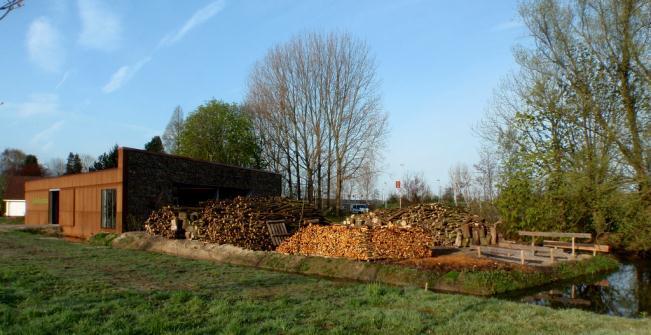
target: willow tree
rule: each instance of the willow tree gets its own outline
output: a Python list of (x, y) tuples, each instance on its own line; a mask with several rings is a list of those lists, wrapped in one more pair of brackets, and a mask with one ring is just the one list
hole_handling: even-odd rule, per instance
[(381, 107), (375, 63), (366, 44), (346, 34), (319, 34), (313, 33), (294, 37), (289, 41), (271, 48), (265, 58), (256, 64), (250, 76), (247, 104), (263, 146), (264, 157), (285, 176), (289, 193), (301, 198), (301, 192), (305, 190), (305, 198), (321, 207), (323, 195), (329, 201), (334, 187), (335, 206), (339, 212), (344, 183), (350, 180), (366, 162), (378, 156), (373, 153), (382, 146), (387, 130), (387, 118)]
[[(635, 215), (651, 210), (651, 149), (651, 95), (649, 70), (651, 49), (651, 3), (647, 0), (598, 0), (588, 1), (532, 0), (520, 4), (520, 15), (530, 33), (531, 43), (516, 48), (515, 58), (520, 67), (516, 74), (508, 78), (496, 94), (491, 116), (483, 128), (499, 149), (501, 156), (499, 205), (503, 210), (503, 218), (512, 223), (540, 229), (591, 230), (598, 233), (615, 230), (624, 221), (645, 222)], [(651, 227), (646, 223), (636, 229), (640, 232), (646, 228), (651, 234)], [(635, 210), (623, 202), (635, 203), (642, 206)]]

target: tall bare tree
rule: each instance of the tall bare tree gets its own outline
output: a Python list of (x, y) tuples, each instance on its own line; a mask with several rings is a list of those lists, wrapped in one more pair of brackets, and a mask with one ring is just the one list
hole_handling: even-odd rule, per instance
[(177, 106), (174, 110), (170, 119), (163, 134), (162, 138), (164, 146), (165, 152), (172, 154), (177, 154), (179, 149), (180, 143), (180, 136), (183, 130), (184, 123), (185, 121), (183, 112), (180, 106)]
[(291, 195), (301, 198), (303, 193), (307, 200), (321, 206), (323, 195), (330, 201), (333, 187), (336, 210), (340, 210), (344, 184), (350, 181), (368, 161), (376, 159), (375, 151), (383, 145), (386, 132), (386, 114), (381, 110), (375, 66), (366, 44), (346, 34), (319, 34), (313, 33), (295, 37), (288, 42), (273, 47), (264, 59), (256, 64), (250, 76), (247, 104), (262, 142), (265, 158), (284, 175)]
[(479, 161), (475, 164), (473, 166), (478, 175), (476, 179), (481, 193), (481, 200), (492, 202), (495, 196), (495, 186), (497, 178), (498, 161), (495, 152), (490, 148), (484, 145), (479, 152)]
[(466, 202), (470, 199), (471, 195), (472, 177), (469, 170), (467, 165), (463, 163), (459, 163), (450, 168), (449, 173), (450, 182), (453, 193), (455, 206), (459, 206), (459, 198), (462, 197)]

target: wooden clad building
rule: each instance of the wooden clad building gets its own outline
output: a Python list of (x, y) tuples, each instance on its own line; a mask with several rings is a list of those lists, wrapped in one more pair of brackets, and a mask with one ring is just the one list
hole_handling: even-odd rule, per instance
[(118, 148), (118, 168), (79, 174), (29, 181), (25, 183), (26, 216), (25, 222), (29, 224), (59, 224), (64, 235), (73, 237), (86, 238), (100, 232), (118, 232), (142, 230), (144, 221), (151, 211), (165, 205), (198, 205), (200, 201), (253, 195), (268, 196), (281, 195), (281, 175), (269, 172), (201, 161), (178, 156), (153, 153), (131, 148)]

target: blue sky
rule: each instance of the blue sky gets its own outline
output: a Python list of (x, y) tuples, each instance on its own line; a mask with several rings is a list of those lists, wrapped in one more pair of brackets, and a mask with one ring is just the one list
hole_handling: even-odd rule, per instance
[(433, 189), (438, 189), (437, 178), (446, 184), (448, 167), (458, 162), (474, 163), (480, 143), (472, 130), (487, 108), (492, 92), (504, 76), (515, 69), (511, 49), (526, 38), (526, 30), (518, 19), (516, 1), (315, 1), (225, 1), (25, 0), (25, 6), (9, 14), (0, 24), (1, 55), (0, 74), (0, 148), (15, 147), (37, 155), (43, 163), (54, 157), (64, 158), (71, 151), (97, 156), (114, 144), (140, 148), (153, 136), (161, 134), (175, 106), (180, 105), (186, 113), (212, 97), (230, 102), (241, 102), (245, 95), (247, 78), (254, 63), (263, 57), (269, 48), (303, 32), (345, 31), (367, 42), (376, 58), (384, 108), (389, 114), (390, 134), (384, 154), (383, 173), (378, 184), (383, 187), (407, 171), (424, 173)]

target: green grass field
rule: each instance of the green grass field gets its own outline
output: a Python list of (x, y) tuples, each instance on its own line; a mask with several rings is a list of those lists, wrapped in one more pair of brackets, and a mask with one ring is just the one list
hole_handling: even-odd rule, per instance
[(604, 316), (576, 310), (559, 310), (498, 300), (458, 295), (438, 294), (421, 290), (329, 280), (179, 258), (158, 254), (71, 243), (58, 239), (21, 232), (0, 233), (0, 334), (74, 334), (147, 334), (168, 333), (201, 334), (207, 333), (244, 334), (270, 333), (276, 334), (335, 333), (415, 334), (420, 333), (445, 334), (616, 334), (650, 334), (651, 319), (636, 320)]

